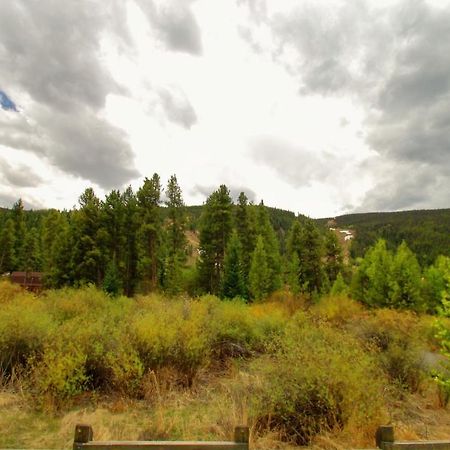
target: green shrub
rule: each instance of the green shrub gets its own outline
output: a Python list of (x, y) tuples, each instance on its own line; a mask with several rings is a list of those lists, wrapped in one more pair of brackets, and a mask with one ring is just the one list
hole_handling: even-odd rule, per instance
[(74, 345), (64, 346), (64, 348), (59, 344), (47, 346), (42, 356), (39, 360), (30, 359), (31, 373), (29, 381), (35, 404), (42, 408), (54, 410), (67, 402), (76, 395), (82, 393), (86, 388), (88, 380), (85, 370), (86, 355)]
[(81, 316), (88, 318), (95, 319), (96, 315), (103, 312), (108, 308), (111, 301), (106, 294), (92, 285), (79, 288), (67, 288), (56, 290), (50, 290), (45, 292), (45, 301), (49, 310), (58, 322), (63, 322), (70, 319)]
[(55, 328), (51, 317), (46, 311), (45, 305), (38, 299), (28, 294), (19, 293), (19, 295), (7, 303), (3, 304), (0, 310), (0, 368), (6, 375), (10, 374), (14, 367), (19, 366), (24, 366), (29, 358), (34, 354), (41, 353), (50, 333)]
[(206, 331), (207, 306), (197, 302), (171, 300), (166, 302), (155, 302), (147, 300), (143, 309), (134, 320), (131, 326), (134, 345), (146, 369), (153, 370), (170, 366), (175, 367), (183, 376), (183, 383), (191, 385), (197, 371), (208, 362), (210, 349), (208, 333)]
[(375, 428), (381, 412), (381, 402), (380, 397), (382, 376), (374, 361), (361, 347), (355, 339), (324, 324), (315, 325), (302, 313), (297, 313), (291, 321), (282, 337), (274, 341), (272, 355), (261, 357), (250, 366), (255, 378), (259, 380), (259, 387), (255, 392), (252, 409), (252, 413), (258, 430), (263, 431), (268, 429), (278, 431), (281, 439), (303, 445), (308, 444), (315, 435), (324, 431), (362, 426)]

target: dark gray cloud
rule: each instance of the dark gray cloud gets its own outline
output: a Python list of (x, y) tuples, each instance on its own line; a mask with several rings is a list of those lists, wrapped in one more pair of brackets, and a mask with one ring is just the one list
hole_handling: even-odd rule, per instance
[[(257, 196), (255, 192), (251, 189), (247, 187), (236, 185), (227, 185), (228, 189), (229, 189), (231, 198), (236, 202), (241, 192), (245, 193), (250, 203), (251, 202), (256, 202)], [(210, 196), (212, 193), (218, 189), (218, 186), (207, 185), (202, 185), (196, 184), (189, 192), (192, 196), (200, 195), (206, 198)]]
[(0, 138), (3, 145), (35, 152), (46, 156), (50, 162), (67, 172), (95, 182), (105, 188), (117, 187), (139, 175), (134, 166), (132, 151), (122, 131), (113, 126), (99, 116), (99, 112), (105, 105), (106, 96), (110, 93), (122, 93), (126, 90), (117, 84), (103, 65), (100, 56), (100, 40), (106, 32), (111, 36), (118, 47), (127, 45), (129, 38), (125, 24), (126, 11), (124, 2), (117, 0), (96, 4), (86, 0), (74, 2), (60, 2), (56, 0), (29, 1), (19, 0), (3, 4), (0, 16), (0, 79), (6, 80), (11, 90), (29, 96), (20, 118), (13, 121), (0, 120)]
[(377, 208), (383, 207), (383, 202), (380, 193), (384, 188), (387, 194), (384, 204), (390, 204), (395, 209), (438, 207), (447, 207), (450, 191), (450, 57), (450, 6), (444, 9), (436, 10), (422, 1), (415, 1), (412, 8), (405, 8), (400, 11), (404, 14), (392, 15), (392, 26), (400, 42), (390, 71), (380, 88), (374, 104), (377, 113), (369, 117), (367, 123), (369, 132), (367, 141), (371, 147), (377, 151), (390, 168), (390, 177), (383, 176), (375, 188), (367, 194), (365, 202)]
[(135, 178), (139, 175), (134, 167), (133, 156), (125, 135), (120, 129), (111, 126), (88, 109), (80, 108), (77, 123), (73, 127), (73, 119), (71, 114), (61, 114), (54, 117), (51, 110), (42, 110), (35, 113), (53, 144), (51, 153), (45, 147), (42, 153), (61, 169), (92, 181), (107, 189), (121, 186), (131, 179)]
[(158, 95), (166, 115), (169, 120), (189, 130), (193, 125), (197, 123), (197, 117), (194, 109), (185, 94), (181, 90), (173, 88), (172, 89), (164, 88), (160, 88), (158, 91)]
[(28, 166), (24, 164), (19, 164), (12, 166), (4, 159), (0, 158), (0, 173), (9, 184), (16, 187), (36, 187), (40, 185), (43, 181), (41, 177), (37, 174)]
[(251, 189), (247, 187), (238, 185), (230, 185), (229, 188), (232, 199), (236, 202), (238, 199), (241, 192), (244, 192), (247, 197), (249, 202), (251, 202), (255, 203), (257, 200), (257, 194)]
[(7, 208), (11, 208), (14, 204), (19, 198), (20, 197), (13, 194), (2, 192), (0, 192), (0, 207)]
[(418, 164), (415, 162), (404, 162), (398, 166), (393, 170), (388, 161), (373, 161), (372, 163), (378, 165), (378, 170), (379, 178), (378, 182), (366, 195), (362, 203), (353, 210), (357, 212), (378, 211), (390, 211), (410, 209), (443, 208), (448, 207), (448, 200), (450, 197), (450, 185), (448, 181), (450, 176), (450, 169), (447, 169), (447, 174), (437, 174), (432, 166), (428, 164)]
[(265, 165), (275, 171), (279, 176), (290, 184), (295, 187), (301, 187), (310, 185), (313, 181), (317, 180), (324, 181), (336, 173), (336, 168), (342, 162), (340, 158), (327, 153), (313, 153), (305, 149), (298, 145), (295, 145), (281, 138), (272, 136), (262, 136), (249, 142), (250, 154), (255, 161)]
[(169, 50), (183, 52), (195, 55), (202, 55), (202, 50), (201, 31), (194, 15), (191, 9), (192, 0), (171, 0), (158, 3), (151, 0), (136, 0), (141, 9), (146, 16), (152, 28), (156, 34)]
[(0, 207), (8, 208), (12, 208), (15, 202), (16, 203), (21, 197), (23, 202), (25, 210), (34, 209), (32, 210), (44, 209), (45, 207), (41, 202), (27, 195), (24, 196), (22, 195), (11, 193), (0, 192)]
[[(450, 179), (450, 48), (450, 3), (444, 3), (438, 8), (422, 0), (401, 0), (382, 10), (367, 0), (343, 1), (333, 10), (324, 2), (307, 0), (300, 3), (291, 11), (273, 16), (261, 14), (260, 9), (254, 13), (256, 25), (262, 21), (273, 33), (274, 46), (271, 51), (274, 60), (279, 61), (298, 82), (300, 95), (350, 96), (367, 110), (365, 123), (367, 144), (378, 154), (381, 162), (363, 169), (379, 181), (367, 194), (360, 209), (399, 209), (448, 206)], [(281, 152), (285, 157), (272, 153), (271, 145), (262, 144), (262, 150), (253, 153), (255, 159), (269, 164), (296, 187), (322, 176), (314, 156), (301, 157), (301, 151), (287, 147)], [(241, 35), (255, 48), (251, 31)], [(245, 0), (251, 10), (253, 1)]]
[(104, 106), (105, 98), (108, 93), (119, 88), (102, 65), (98, 56), (101, 33), (110, 22), (107, 4), (96, 4), (83, 0), (75, 2), (60, 2), (56, 0), (30, 1), (19, 0), (2, 4), (2, 13), (0, 17), (0, 59), (3, 75), (11, 80), (15, 80), (18, 86), (23, 89), (35, 100), (63, 111), (70, 111), (80, 104), (100, 108)]

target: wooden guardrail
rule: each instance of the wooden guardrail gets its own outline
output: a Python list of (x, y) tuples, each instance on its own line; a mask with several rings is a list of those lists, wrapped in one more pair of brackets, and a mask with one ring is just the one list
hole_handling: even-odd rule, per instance
[(91, 426), (80, 424), (76, 426), (73, 446), (73, 450), (249, 450), (249, 428), (243, 426), (235, 427), (234, 436), (234, 441), (138, 441), (93, 441), (93, 430)]
[(394, 428), (391, 426), (383, 426), (378, 428), (376, 435), (376, 443), (377, 447), (383, 450), (450, 450), (450, 440), (434, 441), (396, 441), (394, 437)]
[[(234, 436), (234, 441), (141, 441), (94, 441), (92, 427), (88, 425), (78, 424), (75, 429), (75, 433), (73, 446), (73, 450), (249, 450), (249, 428), (244, 426), (235, 427)], [(383, 426), (378, 428), (375, 438), (377, 448), (383, 450), (450, 450), (450, 440), (428, 441), (396, 441), (394, 437), (394, 428), (391, 426)]]

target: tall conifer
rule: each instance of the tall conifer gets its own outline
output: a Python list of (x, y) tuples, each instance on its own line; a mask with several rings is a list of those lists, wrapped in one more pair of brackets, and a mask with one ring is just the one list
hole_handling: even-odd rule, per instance
[(205, 204), (200, 222), (199, 245), (199, 249), (200, 257), (198, 263), (198, 272), (200, 285), (203, 290), (213, 294), (217, 294), (220, 288), (223, 265), (226, 247), (232, 230), (232, 200), (228, 189), (225, 185), (221, 185), (218, 189), (209, 196)]
[(252, 256), (252, 261), (249, 276), (249, 285), (251, 297), (252, 299), (259, 300), (263, 299), (270, 291), (270, 281), (269, 277), (271, 272), (267, 262), (268, 260), (264, 245), (263, 237), (260, 234), (257, 238), (256, 246)]
[(145, 178), (143, 186), (138, 190), (137, 195), (139, 210), (139, 215), (140, 227), (139, 231), (140, 237), (140, 255), (139, 262), (142, 274), (145, 274), (144, 278), (148, 281), (150, 290), (155, 290), (158, 285), (158, 281), (160, 257), (159, 253), (161, 241), (161, 223), (159, 207), (160, 203), (161, 189), (160, 179), (159, 175), (155, 173), (151, 179)]
[(242, 259), (241, 257), (242, 270), (245, 284), (248, 285), (248, 276), (250, 269), (252, 256), (256, 243), (256, 234), (255, 225), (250, 214), (250, 211), (248, 203), (248, 199), (244, 192), (240, 192), (236, 209), (235, 221), (237, 234), (242, 248)]
[(261, 202), (257, 207), (256, 230), (263, 240), (265, 253), (267, 258), (267, 265), (269, 272), (268, 283), (267, 288), (269, 292), (273, 292), (281, 287), (281, 260), (278, 240), (270, 220), (268, 211), (262, 200)]
[(5, 272), (9, 272), (13, 270), (15, 265), (14, 256), (14, 246), (15, 242), (14, 235), (14, 223), (12, 219), (8, 219), (5, 224), (2, 228), (0, 232), (0, 274)]
[(224, 266), (221, 291), (222, 297), (229, 298), (240, 297), (245, 298), (247, 294), (244, 279), (242, 263), (242, 248), (236, 232), (233, 232), (229, 240), (226, 250), (224, 261)]

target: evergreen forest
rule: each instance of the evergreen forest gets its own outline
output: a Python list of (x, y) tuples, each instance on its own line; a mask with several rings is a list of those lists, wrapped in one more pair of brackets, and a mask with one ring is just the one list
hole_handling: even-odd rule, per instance
[(76, 287), (92, 284), (112, 295), (122, 294), (131, 297), (137, 293), (162, 292), (172, 296), (184, 293), (193, 296), (212, 294), (224, 299), (240, 298), (246, 301), (258, 301), (283, 288), (316, 299), (328, 293), (349, 293), (354, 298), (370, 306), (390, 307), (435, 313), (441, 305), (441, 294), (449, 268), (450, 210), (360, 214), (341, 216), (332, 220), (335, 225), (352, 229), (356, 235), (350, 248), (350, 259), (344, 264), (343, 250), (335, 232), (328, 228), (329, 220), (314, 220), (302, 215), (250, 202), (243, 191), (234, 203), (227, 186), (223, 185), (209, 195), (203, 206), (185, 206), (182, 191), (174, 174), (164, 185), (156, 172), (135, 193), (130, 186), (122, 192), (114, 189), (102, 199), (98, 198), (92, 188), (87, 188), (78, 198), (78, 207), (68, 211), (47, 210), (26, 211), (20, 198), (11, 208), (0, 210), (0, 273), (6, 274), (13, 271), (37, 271), (43, 273), (46, 288)]

